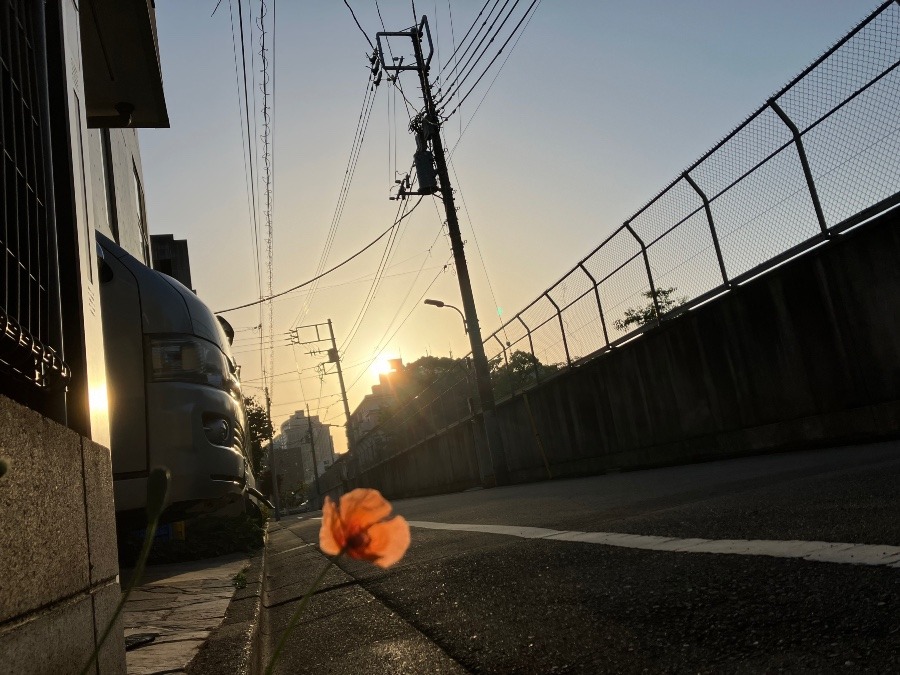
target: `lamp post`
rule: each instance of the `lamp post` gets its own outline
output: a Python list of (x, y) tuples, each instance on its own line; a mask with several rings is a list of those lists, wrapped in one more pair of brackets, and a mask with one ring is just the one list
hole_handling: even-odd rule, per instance
[(460, 316), (462, 320), (464, 328), (465, 333), (468, 334), (468, 328), (467, 323), (462, 311), (458, 308), (452, 305), (443, 302), (443, 301), (432, 299), (426, 299), (423, 304), (434, 306), (439, 308), (448, 307), (454, 309)]

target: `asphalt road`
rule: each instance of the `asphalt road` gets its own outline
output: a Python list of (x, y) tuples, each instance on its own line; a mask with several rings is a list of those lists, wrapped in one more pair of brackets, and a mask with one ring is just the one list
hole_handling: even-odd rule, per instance
[[(315, 596), (281, 662), (279, 672), (398, 672), (574, 673), (633, 672), (900, 672), (900, 548), (900, 442), (868, 446), (778, 455), (485, 490), (394, 502), (395, 510), (413, 522), (458, 526), (456, 530), (412, 528), (412, 546), (402, 562), (387, 571), (346, 559), (329, 572), (323, 591)], [(270, 643), (279, 634), (308, 584), (326, 560), (316, 549), (319, 523), (314, 513), (285, 519), (272, 530), (263, 629)], [(828, 562), (792, 557), (826, 546), (805, 541), (846, 543), (826, 548)], [(614, 532), (645, 537), (617, 537)]]

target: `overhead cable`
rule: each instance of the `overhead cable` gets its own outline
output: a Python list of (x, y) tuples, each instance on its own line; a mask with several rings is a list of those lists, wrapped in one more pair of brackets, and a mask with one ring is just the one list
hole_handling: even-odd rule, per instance
[[(452, 95), (451, 90), (474, 69), (499, 34), (503, 27), (515, 10), (521, 0), (517, 0), (506, 15), (498, 28), (493, 30), (497, 23), (501, 18), (510, 0), (505, 0), (498, 13), (493, 19), (489, 27), (480, 38), (477, 43), (473, 40), (460, 58), (463, 64), (459, 66), (456, 78), (448, 83), (444, 82), (436, 98), (437, 103)], [(490, 36), (490, 39), (482, 50), (482, 46)], [(490, 15), (486, 21), (491, 19)], [(474, 45), (474, 49), (470, 52)]]
[[(470, 57), (469, 61), (460, 68), (462, 72), (448, 87), (448, 91), (443, 92), (438, 98), (437, 104), (443, 103), (455, 95), (459, 98), (459, 92), (464, 83), (468, 79), (485, 56), (493, 43), (499, 36), (504, 27), (522, 0), (517, 0), (506, 15), (498, 28), (490, 37), (488, 42), (474, 60)], [(478, 80), (479, 81), (494, 62), (502, 51), (537, 0), (533, 0), (532, 4), (520, 20), (518, 24), (499, 51), (490, 62)], [(487, 33), (482, 39), (482, 43), (488, 37)], [(458, 100), (457, 106), (461, 105), (462, 100)]]
[(219, 314), (254, 306), (272, 299), (280, 297), (286, 294), (311, 284), (352, 261), (373, 246), (384, 237), (390, 233), (397, 226), (396, 223), (385, 230), (375, 239), (347, 259), (307, 281), (268, 297), (226, 309), (215, 311)]
[(354, 11), (347, 0), (344, 0), (344, 3), (350, 12), (352, 17), (360, 31), (363, 35), (367, 41), (371, 49), (374, 51), (375, 47), (368, 35), (362, 27), (356, 16)]
[[(347, 349), (355, 336), (365, 317), (376, 295), (385, 271), (392, 256), (400, 233), (401, 228), (398, 227), (395, 231), (393, 237), (390, 237), (375, 277), (363, 307), (358, 315), (348, 336), (344, 341), (340, 348), (342, 352)], [(401, 215), (399, 210), (396, 222), (398, 224), (412, 213), (421, 202), (424, 197), (420, 197), (418, 201), (408, 211), (404, 211)], [(406, 203), (404, 200), (401, 210), (405, 209)]]
[(533, 0), (526, 11), (500, 49), (464, 96), (458, 99), (456, 106), (452, 111), (443, 117), (446, 120), (456, 112), (477, 86), (503, 52), (505, 48), (526, 19), (530, 20), (529, 15), (534, 7), (538, 4), (539, 0)]
[[(363, 103), (360, 111), (348, 161), (332, 220), (316, 270), (316, 274), (320, 273), (327, 263), (336, 234), (341, 222), (344, 209), (352, 182), (371, 113), (375, 89), (372, 85), (371, 76), (367, 80)], [(318, 286), (314, 286), (304, 305), (293, 321), (292, 326), (299, 325), (309, 310)]]

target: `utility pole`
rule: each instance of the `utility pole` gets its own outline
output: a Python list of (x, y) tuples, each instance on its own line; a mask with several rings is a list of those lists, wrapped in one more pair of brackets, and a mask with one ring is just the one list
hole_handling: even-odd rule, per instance
[(315, 447), (314, 436), (309, 406), (307, 403), (306, 407), (307, 411), (308, 427), (313, 465), (313, 471), (317, 494), (317, 501), (321, 499), (321, 495), (319, 477), (317, 470), (318, 466)]
[(328, 351), (329, 362), (335, 362), (342, 398), (345, 413), (348, 444), (350, 440), (350, 413), (342, 371), (339, 353), (337, 347), (333, 330), (331, 318), (327, 322), (330, 334), (332, 348)]
[[(423, 16), (420, 23), (407, 31), (378, 33), (377, 37), (382, 67), (385, 71), (395, 71), (395, 80), (401, 70), (415, 69), (418, 73), (425, 105), (424, 111), (415, 121), (417, 139), (416, 166), (419, 173), (432, 171), (429, 158), (424, 162), (423, 152), (430, 140), (440, 184), (440, 191), (446, 214), (447, 222), (473, 358), (478, 398), (493, 472), (493, 483), (504, 484), (508, 482), (508, 467), (495, 411), (495, 404), (489, 366), (485, 353), (461, 234), (440, 131), (440, 123), (428, 79), (431, 53), (426, 61), (422, 47), (422, 38), (426, 33), (430, 44), (431, 38), (427, 17)], [(385, 63), (381, 42), (381, 36), (406, 36), (412, 39), (416, 62), (415, 66)], [(432, 194), (439, 189), (420, 175), (420, 193)], [(485, 482), (491, 483), (490, 476), (481, 476)]]
[[(327, 319), (327, 324), (322, 323), (299, 326), (293, 329), (289, 333), (292, 344), (306, 345), (330, 341), (331, 347), (327, 349), (328, 363), (335, 363), (337, 372), (346, 420), (345, 425), (348, 444), (349, 448), (351, 438), (350, 429), (350, 414), (347, 396), (342, 371), (339, 352), (336, 343), (331, 319)], [(315, 328), (316, 334), (316, 340), (300, 341), (299, 330), (304, 328)], [(322, 337), (318, 328), (328, 325), (329, 338)], [(322, 354), (324, 352), (320, 349), (311, 351), (310, 355)]]
[(273, 487), (274, 505), (275, 510), (274, 513), (276, 521), (280, 520), (281, 516), (280, 503), (280, 496), (279, 492), (276, 454), (274, 442), (274, 427), (271, 423), (271, 401), (268, 388), (266, 386), (265, 391), (267, 416), (270, 424), (270, 432), (269, 436), (270, 444), (269, 448), (270, 456), (270, 473)]

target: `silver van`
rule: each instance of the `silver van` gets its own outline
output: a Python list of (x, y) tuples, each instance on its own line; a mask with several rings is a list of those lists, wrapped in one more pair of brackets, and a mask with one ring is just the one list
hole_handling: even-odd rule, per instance
[(103, 324), (106, 358), (112, 458), (116, 511), (120, 524), (143, 525), (148, 470), (161, 465), (171, 470), (168, 517), (169, 521), (239, 501), (248, 491), (257, 492), (245, 448), (246, 417), (237, 366), (230, 352), (230, 342), (223, 324), (193, 292), (174, 279), (147, 267), (98, 231), (97, 235)]

